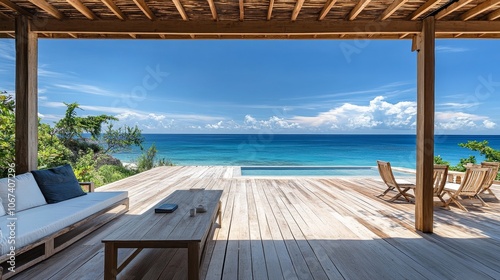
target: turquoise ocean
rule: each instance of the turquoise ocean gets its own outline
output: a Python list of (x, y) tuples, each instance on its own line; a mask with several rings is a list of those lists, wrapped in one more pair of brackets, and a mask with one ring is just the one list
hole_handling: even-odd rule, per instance
[[(416, 156), (416, 135), (346, 135), (278, 134), (144, 134), (145, 141), (142, 146), (147, 149), (154, 143), (158, 151), (158, 158), (165, 158), (171, 161), (176, 165), (201, 166), (209, 165), (244, 166), (376, 166), (376, 160), (390, 161), (393, 166), (415, 168)], [(458, 146), (468, 140), (487, 141), (492, 148), (500, 150), (500, 135), (435, 135), (435, 155), (439, 155), (452, 165), (456, 165), (461, 158), (465, 158), (474, 155), (479, 162), (485, 159), (480, 154)], [(137, 148), (113, 155), (124, 162), (130, 163), (136, 161), (142, 151)]]

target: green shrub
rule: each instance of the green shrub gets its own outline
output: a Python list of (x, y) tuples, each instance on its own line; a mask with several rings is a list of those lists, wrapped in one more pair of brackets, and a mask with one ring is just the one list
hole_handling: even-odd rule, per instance
[(136, 174), (136, 171), (128, 169), (122, 166), (112, 165), (103, 165), (98, 169), (98, 173), (101, 179), (103, 184), (106, 184), (114, 182)]

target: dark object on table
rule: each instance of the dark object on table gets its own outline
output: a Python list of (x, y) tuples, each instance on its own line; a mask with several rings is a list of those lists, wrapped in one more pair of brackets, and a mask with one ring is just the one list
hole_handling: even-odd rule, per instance
[(172, 204), (166, 203), (161, 205), (156, 208), (155, 209), (155, 213), (171, 213), (175, 211), (178, 207), (178, 205), (176, 204)]

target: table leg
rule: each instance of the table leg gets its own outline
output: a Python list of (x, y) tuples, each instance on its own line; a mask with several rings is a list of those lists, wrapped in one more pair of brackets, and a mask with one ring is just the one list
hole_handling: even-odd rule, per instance
[(199, 280), (200, 266), (200, 243), (198, 242), (189, 242), (188, 245), (188, 279), (191, 280)]
[(113, 242), (106, 242), (105, 245), (104, 267), (104, 280), (112, 280), (116, 279), (117, 273), (117, 257), (118, 249)]

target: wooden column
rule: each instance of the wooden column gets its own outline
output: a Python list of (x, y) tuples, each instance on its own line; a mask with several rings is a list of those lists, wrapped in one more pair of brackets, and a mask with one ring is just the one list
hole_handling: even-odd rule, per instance
[(38, 43), (36, 34), (31, 31), (31, 22), (26, 16), (17, 16), (15, 22), (16, 60), (16, 133), (15, 137), (16, 163), (16, 172), (20, 174), (37, 168), (38, 132), (37, 78)]
[(433, 233), (433, 175), (434, 153), (434, 116), (435, 64), (435, 24), (434, 17), (429, 17), (423, 20), (422, 32), (416, 39), (415, 45), (418, 51), (417, 60), (417, 149), (416, 178), (415, 213), (415, 228), (425, 233)]

